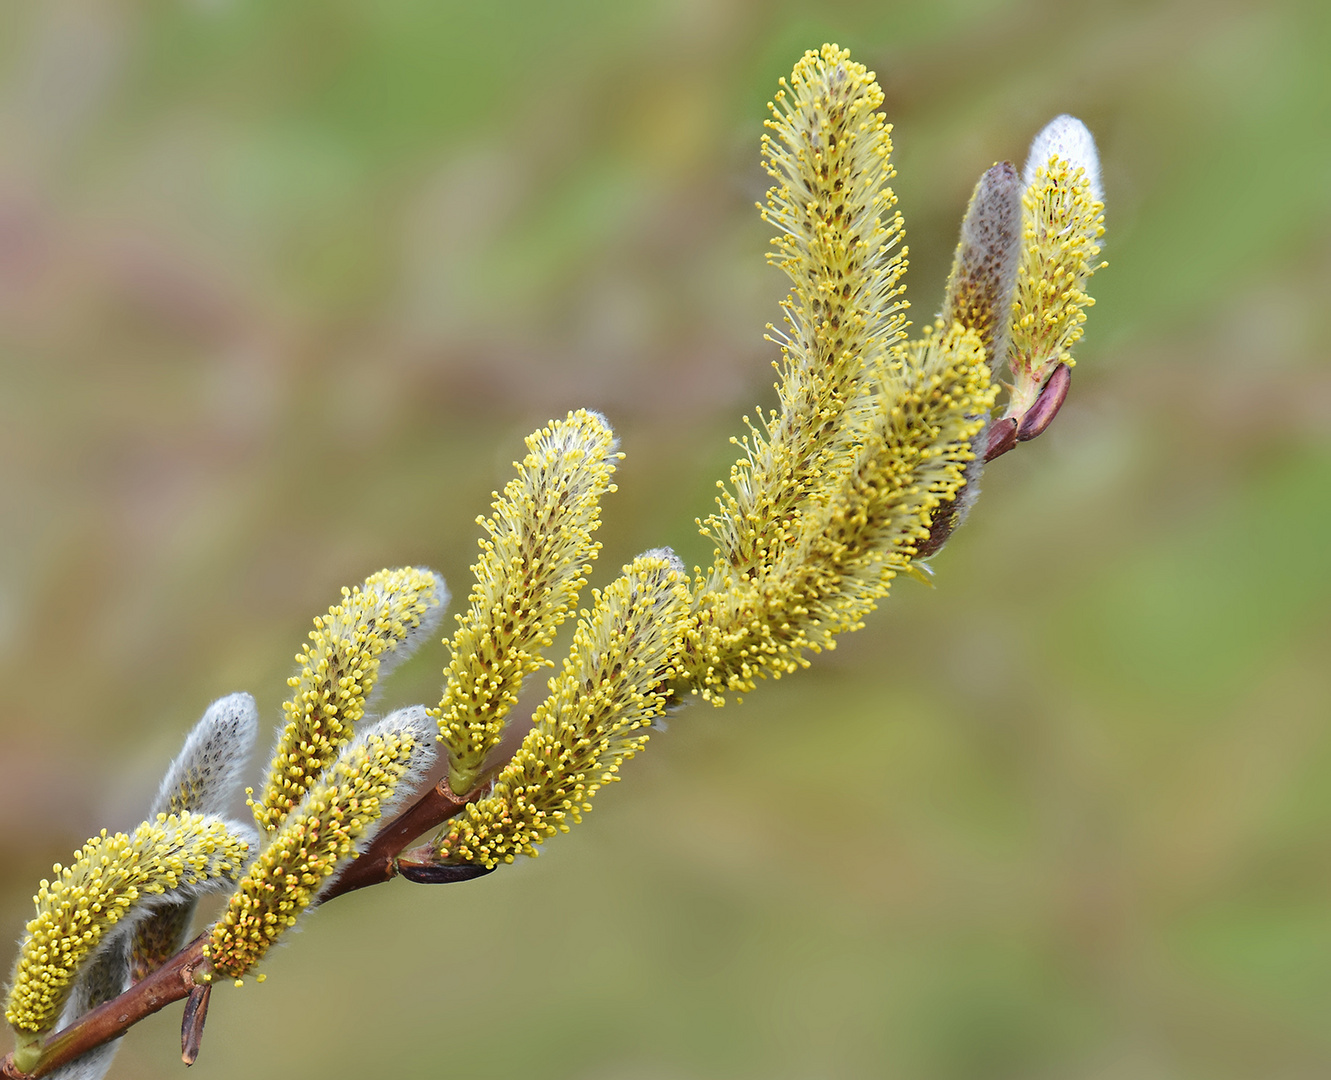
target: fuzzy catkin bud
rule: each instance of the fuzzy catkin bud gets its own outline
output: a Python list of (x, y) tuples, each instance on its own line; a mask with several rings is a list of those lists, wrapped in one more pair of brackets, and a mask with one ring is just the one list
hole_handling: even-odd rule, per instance
[[(245, 769), (258, 733), (258, 717), (254, 699), (247, 693), (236, 693), (213, 702), (187, 737), (184, 747), (168, 768), (150, 810), (150, 817), (160, 813), (226, 813), (232, 800), (239, 795)], [(136, 983), (165, 962), (184, 945), (197, 903), (192, 899), (163, 904), (133, 927), (130, 944), (130, 975)]]
[(225, 813), (240, 790), (244, 773), (257, 736), (258, 716), (254, 700), (248, 693), (235, 693), (214, 701), (191, 731), (181, 751), (168, 768), (149, 814), (190, 812), (205, 813)]
[[(976, 185), (963, 222), (937, 330), (944, 331), (958, 327), (976, 333), (990, 369), (1007, 362), (1010, 340), (1010, 314), (1021, 247), (1023, 186), (1010, 162), (1000, 162), (989, 168)], [(979, 494), (979, 482), (984, 464), (983, 451), (976, 452), (965, 468), (965, 484), (949, 503), (932, 516), (928, 537), (921, 541), (916, 552), (917, 559), (934, 556), (969, 513)], [(977, 432), (974, 441), (983, 446), (983, 432)]]
[(989, 169), (977, 184), (963, 220), (940, 320), (945, 328), (955, 323), (977, 332), (991, 367), (1005, 362), (1008, 348), (1011, 301), (1021, 247), (1022, 186), (1012, 163), (1000, 162)]
[(1068, 114), (1061, 114), (1045, 126), (1034, 138), (1023, 172), (1023, 184), (1027, 189), (1035, 184), (1037, 170), (1056, 158), (1065, 162), (1073, 169), (1080, 168), (1086, 178), (1090, 199), (1104, 203), (1104, 194), (1101, 181), (1099, 155), (1092, 134), (1083, 122)]

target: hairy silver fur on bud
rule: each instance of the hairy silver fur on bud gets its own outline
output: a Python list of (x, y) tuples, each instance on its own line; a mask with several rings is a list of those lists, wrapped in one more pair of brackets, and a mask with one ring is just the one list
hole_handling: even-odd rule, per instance
[(990, 168), (978, 181), (961, 227), (942, 315), (945, 328), (956, 322), (979, 333), (990, 367), (995, 369), (1006, 360), (1010, 335), (1010, 311), (1021, 248), (1023, 186), (1012, 163), (1001, 161)]
[(190, 733), (180, 753), (168, 768), (150, 811), (150, 817), (160, 813), (178, 813), (183, 811), (224, 814), (235, 796), (240, 793), (246, 768), (255, 743), (258, 727), (258, 717), (254, 699), (248, 693), (235, 693), (214, 701)]
[(1034, 138), (1023, 173), (1023, 185), (1028, 188), (1035, 180), (1036, 170), (1052, 158), (1057, 157), (1083, 169), (1089, 182), (1092, 196), (1097, 202), (1103, 202), (1104, 194), (1101, 181), (1099, 157), (1092, 134), (1083, 122), (1068, 114), (1062, 114), (1048, 123)]
[[(414, 655), (425, 642), (433, 638), (438, 630), (451, 600), (451, 594), (442, 575), (425, 567), (416, 567), (417, 571), (431, 576), (435, 583), (435, 602), (419, 615), (419, 624), (407, 627), (403, 638), (392, 647), (379, 654), (378, 681), (375, 688), (382, 686), (382, 680)], [(368, 700), (371, 704), (374, 699), (373, 693)]]
[[(253, 697), (246, 693), (234, 693), (213, 702), (189, 734), (181, 751), (168, 768), (148, 815), (189, 812), (225, 815), (230, 803), (239, 795), (258, 731), (258, 715)], [(182, 947), (187, 939), (198, 900), (189, 898), (173, 903), (164, 903), (136, 925), (127, 940), (128, 977), (142, 979)], [(250, 841), (253, 852), (256, 834), (248, 825), (233, 826)]]
[[(979, 334), (986, 360), (993, 371), (1007, 362), (1011, 333), (1011, 309), (1021, 251), (1023, 185), (1012, 163), (1002, 161), (989, 168), (976, 185), (963, 222), (940, 318), (945, 329), (956, 323)], [(941, 508), (931, 523), (930, 535), (917, 549), (917, 556), (924, 559), (937, 553), (956, 528), (964, 522), (980, 493), (980, 477), (985, 462), (982, 448), (964, 468), (965, 482), (950, 506)], [(983, 448), (988, 441), (985, 430), (976, 437), (975, 446)]]

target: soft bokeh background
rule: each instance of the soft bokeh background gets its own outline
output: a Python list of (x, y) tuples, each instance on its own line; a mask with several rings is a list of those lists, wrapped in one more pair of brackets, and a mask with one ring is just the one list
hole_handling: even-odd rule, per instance
[[(1086, 119), (1103, 151), (1109, 238), (1069, 406), (1049, 434), (996, 464), (971, 522), (938, 559), (934, 591), (907, 580), (867, 627), (797, 678), (763, 687), (740, 707), (683, 713), (575, 832), (495, 877), (447, 889), (397, 884), (339, 900), (267, 963), (268, 982), (218, 992), (196, 1077), (520, 1076), (625, 1080), (716, 1078), (1293, 1078), (1331, 1073), (1331, 575), (1325, 562), (1331, 534), (1331, 16), (1322, 0), (1129, 2), (605, 0), (479, 4), (454, 0), (5, 0), (0, 12), (0, 928), (17, 937), (37, 878), (101, 826), (130, 827), (188, 726), (216, 695), (248, 688), (274, 722), (308, 619), (384, 564), (429, 563), (465, 595), (480, 514), (532, 427), (579, 404), (607, 411), (628, 454), (606, 516), (599, 581), (639, 550), (669, 542), (692, 564), (707, 557), (692, 520), (707, 512), (742, 412), (771, 398), (773, 348), (760, 336), (784, 289), (752, 205), (766, 187), (756, 156), (765, 100), (802, 50), (835, 39), (880, 73), (895, 134), (918, 317), (936, 309), (960, 214), (976, 177), (1062, 110)], [(179, 1076), (175, 1008), (130, 1035), (114, 1076)], [(439, 646), (396, 676), (384, 704), (438, 700)]]

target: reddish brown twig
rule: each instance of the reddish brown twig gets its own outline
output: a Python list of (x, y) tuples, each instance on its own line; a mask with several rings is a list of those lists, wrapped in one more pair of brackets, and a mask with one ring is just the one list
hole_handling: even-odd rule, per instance
[(21, 1072), (14, 1064), (12, 1054), (0, 1061), (0, 1075), (15, 1080), (40, 1077), (96, 1047), (121, 1035), (140, 1020), (185, 997), (197, 986), (194, 976), (196, 970), (206, 967), (207, 962), (203, 956), (205, 934), (198, 937), (158, 969), (114, 999), (90, 1011), (69, 1027), (52, 1035), (42, 1043), (38, 1064), (28, 1073)]
[(321, 904), (347, 892), (388, 881), (397, 874), (397, 857), (408, 843), (457, 814), (480, 794), (481, 787), (463, 797), (453, 794), (445, 777), (397, 818), (382, 829), (362, 855), (349, 864), (320, 897)]
[[(36, 1068), (26, 1074), (15, 1066), (12, 1053), (0, 1060), (0, 1075), (10, 1080), (32, 1080), (123, 1034), (136, 1023), (172, 1003), (190, 997), (192, 1006), (182, 1023), (182, 1056), (188, 1065), (198, 1055), (206, 1014), (209, 984), (195, 981), (194, 973), (207, 967), (202, 948), (210, 930), (193, 941), (166, 963), (113, 1000), (93, 1009), (68, 1027), (44, 1040)], [(348, 865), (320, 899), (321, 904), (344, 893), (391, 880), (397, 873), (396, 858), (408, 843), (460, 812), (468, 802), (479, 796), (481, 788), (461, 797), (454, 795), (444, 779), (424, 794), (419, 800), (381, 830), (364, 853)], [(431, 878), (416, 876), (413, 880), (438, 882), (464, 880), (487, 871), (465, 866), (462, 873)]]

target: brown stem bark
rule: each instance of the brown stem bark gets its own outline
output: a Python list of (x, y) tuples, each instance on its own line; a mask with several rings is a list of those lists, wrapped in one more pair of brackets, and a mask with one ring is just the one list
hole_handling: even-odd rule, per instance
[(0, 1061), (0, 1075), (15, 1080), (40, 1077), (96, 1047), (121, 1035), (132, 1025), (172, 1003), (188, 996), (197, 984), (194, 979), (194, 971), (207, 963), (202, 955), (206, 934), (199, 936), (162, 966), (116, 998), (90, 1011), (69, 1027), (48, 1037), (41, 1045), (41, 1055), (37, 1065), (29, 1074), (18, 1071), (11, 1054)]
[(397, 857), (408, 843), (457, 814), (479, 794), (479, 789), (464, 796), (455, 795), (444, 778), (397, 818), (382, 829), (362, 855), (346, 866), (342, 872), (320, 896), (320, 904), (345, 893), (388, 881), (397, 874)]
[[(88, 1012), (68, 1027), (43, 1040), (37, 1066), (26, 1074), (15, 1066), (12, 1053), (0, 1060), (0, 1075), (8, 1080), (34, 1080), (102, 1044), (120, 1036), (134, 1024), (174, 1002), (189, 996), (196, 987), (208, 984), (194, 981), (194, 971), (208, 965), (202, 949), (209, 932), (204, 932), (163, 965), (116, 998)], [(379, 832), (363, 854), (349, 864), (320, 898), (320, 904), (345, 893), (388, 881), (397, 874), (397, 857), (409, 842), (460, 812), (481, 790), (462, 796), (454, 795), (444, 778)], [(185, 1052), (197, 1056), (203, 1027), (200, 1021)], [(435, 881), (458, 880), (462, 878), (440, 877)], [(415, 876), (416, 881), (432, 880)]]

